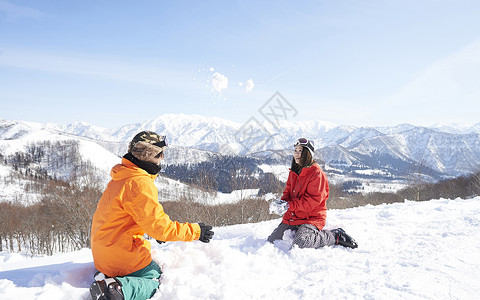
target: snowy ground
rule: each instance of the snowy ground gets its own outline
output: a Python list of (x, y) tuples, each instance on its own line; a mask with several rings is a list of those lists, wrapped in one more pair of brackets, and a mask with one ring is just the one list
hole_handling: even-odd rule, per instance
[[(480, 284), (478, 277), (480, 273), (480, 197), (467, 200), (434, 200), (426, 202), (411, 202), (329, 211), (326, 228), (342, 227), (357, 240), (360, 248), (352, 250), (337, 246), (320, 249), (289, 249), (289, 240), (273, 245), (264, 241), (280, 220), (252, 224), (215, 228), (214, 240), (209, 244), (199, 242), (154, 244), (154, 258), (161, 266), (164, 272), (160, 289), (152, 299), (357, 299), (478, 299)], [(48, 257), (29, 258), (19, 254), (0, 253), (0, 299), (89, 299), (88, 289), (94, 270), (90, 250), (85, 250)]]

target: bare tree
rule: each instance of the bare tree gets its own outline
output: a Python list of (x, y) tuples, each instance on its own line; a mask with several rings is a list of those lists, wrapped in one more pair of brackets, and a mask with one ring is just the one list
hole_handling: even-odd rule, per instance
[(430, 177), (432, 170), (427, 167), (425, 158), (423, 158), (417, 162), (413, 164), (408, 176), (409, 185), (413, 188), (411, 190), (413, 193), (408, 197), (413, 200), (418, 201), (425, 200), (422, 194), (422, 189), (428, 181), (427, 179)]
[(216, 182), (215, 178), (214, 178), (207, 170), (203, 169), (199, 171), (199, 174), (197, 178), (196, 185), (203, 193), (202, 197), (203, 195), (204, 204), (211, 204), (213, 203), (208, 203), (208, 200), (213, 198), (217, 195)]

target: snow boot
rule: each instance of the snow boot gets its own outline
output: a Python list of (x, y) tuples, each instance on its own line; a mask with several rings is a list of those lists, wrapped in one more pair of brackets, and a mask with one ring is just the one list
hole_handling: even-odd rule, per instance
[(334, 234), (335, 240), (335, 244), (338, 245), (351, 248), (356, 248), (359, 246), (358, 245), (354, 239), (350, 236), (341, 228), (337, 228), (330, 231)]
[(106, 284), (104, 280), (100, 280), (102, 281), (95, 281), (91, 284), (90, 288), (90, 292), (92, 300), (107, 300), (105, 292), (106, 288)]
[(120, 282), (114, 278), (106, 278), (106, 279), (98, 281), (93, 282), (90, 287), (90, 293), (93, 300), (124, 300)]

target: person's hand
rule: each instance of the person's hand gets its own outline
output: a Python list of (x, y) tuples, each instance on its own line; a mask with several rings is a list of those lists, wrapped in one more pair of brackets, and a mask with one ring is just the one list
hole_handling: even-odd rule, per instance
[(206, 225), (204, 223), (200, 223), (198, 224), (200, 227), (201, 231), (199, 240), (202, 242), (207, 243), (209, 243), (212, 238), (214, 234), (214, 233), (212, 230), (212, 226)]

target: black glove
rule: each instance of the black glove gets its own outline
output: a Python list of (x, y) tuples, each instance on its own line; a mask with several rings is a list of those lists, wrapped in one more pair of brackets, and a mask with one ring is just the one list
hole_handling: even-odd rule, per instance
[(211, 230), (212, 228), (212, 226), (206, 225), (203, 223), (199, 223), (198, 225), (200, 226), (201, 230), (199, 241), (206, 243), (209, 243), (212, 238), (214, 234), (215, 233)]

